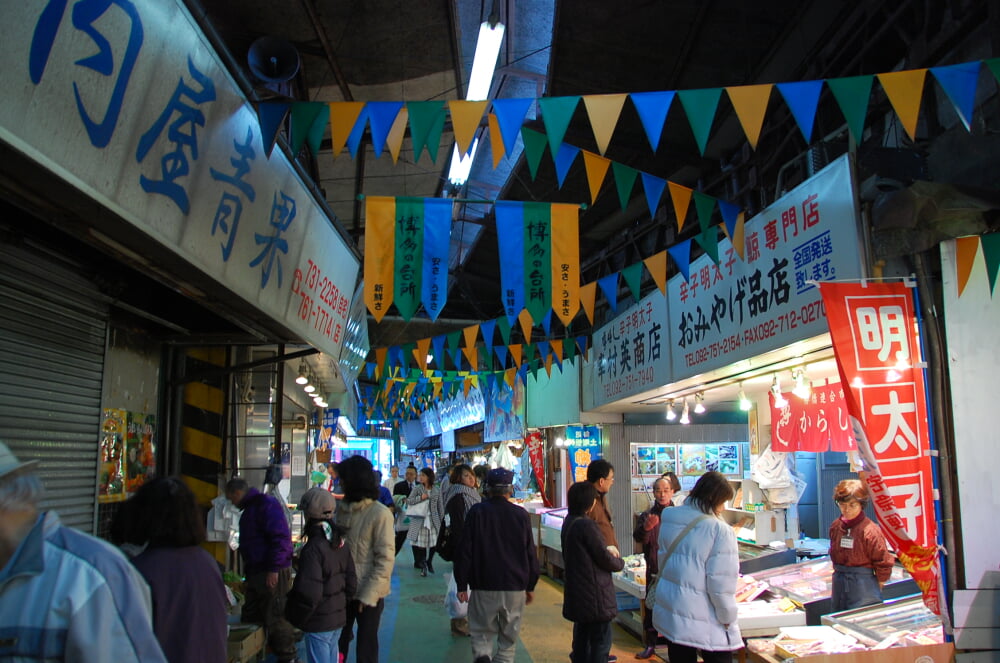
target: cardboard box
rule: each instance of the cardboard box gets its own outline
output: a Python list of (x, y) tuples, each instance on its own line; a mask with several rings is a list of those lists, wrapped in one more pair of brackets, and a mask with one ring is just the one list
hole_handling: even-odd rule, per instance
[(227, 663), (246, 663), (262, 657), (265, 643), (264, 631), (260, 626), (251, 624), (235, 624), (230, 627), (227, 646)]

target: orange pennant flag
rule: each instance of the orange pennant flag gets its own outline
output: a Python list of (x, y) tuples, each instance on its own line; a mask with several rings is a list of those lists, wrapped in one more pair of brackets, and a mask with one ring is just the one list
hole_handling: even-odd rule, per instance
[(504, 371), (504, 379), (507, 384), (512, 388), (514, 387), (514, 381), (516, 377), (517, 372), (517, 368), (511, 368)]
[(387, 347), (378, 347), (375, 349), (376, 361), (376, 370), (375, 375), (376, 379), (380, 379), (387, 356)]
[(476, 324), (464, 327), (463, 329), (463, 335), (466, 347), (475, 347), (479, 333), (480, 324)]
[(358, 118), (365, 105), (365, 102), (329, 102), (332, 152), (335, 159), (342, 152)]
[(739, 212), (734, 228), (735, 238), (731, 236), (725, 223), (719, 225), (725, 235), (731, 242), (735, 251), (744, 262), (745, 260), (744, 254), (745, 250), (745, 213)]
[(468, 153), (486, 108), (488, 101), (474, 101), (452, 100), (448, 102), (451, 115), (453, 132), (458, 146), (459, 154), (463, 156)]
[(584, 160), (590, 192), (591, 202), (593, 205), (602, 186), (608, 169), (611, 163), (609, 159), (587, 151), (581, 150), (583, 154)]
[(429, 352), (431, 341), (430, 337), (423, 339), (416, 340), (416, 348), (413, 352), (418, 365), (421, 370), (426, 370), (427, 358), (429, 356)]
[(472, 387), (472, 379), (464, 379), (463, 382), (463, 394), (465, 398), (468, 398), (469, 393)]
[(650, 273), (655, 283), (662, 294), (665, 294), (665, 289), (667, 278), (667, 251), (665, 250), (647, 258), (643, 261), (647, 269)]
[(464, 355), (469, 362), (471, 370), (478, 370), (478, 350), (476, 346), (472, 345), (461, 348)]
[(743, 129), (752, 148), (756, 149), (773, 85), (768, 83), (758, 85), (750, 85), (726, 87), (728, 95)]
[(498, 120), (495, 114), (491, 113), (487, 115), (493, 164), (495, 170), (498, 166), (500, 161), (505, 155), (505, 147)]
[(439, 380), (432, 382), (433, 396), (434, 399), (438, 399), (440, 397), (443, 386), (443, 382)]
[(555, 356), (561, 363), (564, 359), (563, 352), (563, 340), (559, 339), (557, 340), (555, 339), (550, 341), (551, 355)]
[(524, 343), (530, 343), (532, 332), (532, 326), (533, 322), (532, 317), (526, 308), (519, 313), (518, 320), (521, 326), (524, 337)]
[(365, 198), (365, 231), (364, 264), (365, 301), (367, 307), (378, 323), (384, 317), (393, 301), (394, 282), (395, 226), (395, 197), (370, 196)]
[(522, 362), (522, 344), (512, 344), (508, 346), (509, 352), (513, 360), (513, 364), (515, 368), (520, 366)]
[(958, 282), (958, 296), (961, 296), (969, 280), (980, 245), (980, 236), (968, 236), (956, 238), (956, 267)]
[(674, 208), (677, 221), (677, 228), (678, 234), (682, 229), (686, 218), (693, 192), (694, 191), (690, 188), (668, 181), (668, 187)]
[(877, 74), (880, 83), (891, 103), (901, 123), (911, 140), (915, 140), (915, 136), (922, 95), (927, 69), (917, 69)]
[(552, 309), (567, 328), (579, 310), (580, 262), (579, 251), (579, 205), (554, 202), (551, 206), (551, 235)]
[(597, 281), (585, 284), (580, 287), (580, 299), (581, 305), (584, 310), (587, 317), (591, 324), (595, 323), (594, 317), (595, 311), (596, 291)]
[(604, 155), (615, 128), (625, 101), (628, 95), (623, 93), (621, 94), (588, 95), (582, 96), (600, 154)]
[(408, 111), (405, 105), (399, 111), (393, 124), (387, 136), (386, 143), (394, 164), (398, 163), (398, 158), (407, 127), (408, 119)]
[(404, 399), (409, 399), (413, 392), (416, 387), (416, 383), (412, 382), (407, 384), (404, 389)]
[(548, 354), (545, 359), (545, 363), (544, 366), (548, 377), (551, 378), (551, 369), (553, 358), (551, 354)]

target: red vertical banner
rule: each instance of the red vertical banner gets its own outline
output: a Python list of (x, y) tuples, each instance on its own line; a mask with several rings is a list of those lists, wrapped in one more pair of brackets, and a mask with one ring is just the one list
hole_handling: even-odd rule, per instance
[(790, 392), (783, 394), (784, 405), (776, 408), (774, 394), (769, 394), (772, 417), (772, 450), (781, 452), (800, 451), (821, 452), (830, 451), (852, 451), (857, 449), (853, 436), (844, 391), (842, 384), (813, 386), (809, 398), (805, 400)]
[(538, 485), (540, 494), (544, 505), (547, 507), (553, 506), (545, 493), (544, 457), (544, 440), (541, 432), (535, 431), (527, 434), (524, 439), (528, 450), (530, 463)]
[(922, 591), (925, 605), (936, 614), (941, 615), (940, 571), (937, 551), (933, 477), (931, 468), (927, 403), (912, 289), (905, 283), (824, 283), (820, 286), (838, 366), (858, 448), (864, 467), (861, 473), (869, 488), (877, 518), (884, 533)]

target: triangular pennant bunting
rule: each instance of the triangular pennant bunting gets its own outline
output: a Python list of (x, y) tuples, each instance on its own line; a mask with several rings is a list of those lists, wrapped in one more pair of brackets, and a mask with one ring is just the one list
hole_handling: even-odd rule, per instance
[(854, 142), (859, 144), (863, 135), (864, 123), (867, 111), (873, 79), (873, 75), (864, 75), (860, 76), (827, 79), (826, 82), (838, 104), (845, 119)]
[(643, 263), (639, 262), (628, 266), (622, 269), (621, 273), (634, 298), (638, 302), (641, 298), (641, 280)]
[(679, 91), (677, 95), (684, 108), (701, 155), (704, 156), (705, 150), (720, 98), (721, 98), (722, 88), (700, 89)]
[(580, 149), (564, 143), (559, 148), (555, 158), (555, 165), (559, 189), (562, 188), (567, 174), (572, 164), (580, 153)]
[(587, 174), (591, 203), (594, 203), (603, 184), (608, 169), (611, 163), (609, 159), (590, 152), (584, 151), (584, 162)]
[(675, 213), (677, 224), (677, 232), (680, 233), (683, 227), (691, 201), (693, 190), (690, 188), (672, 182), (668, 182), (669, 190)]
[(966, 130), (970, 131), (976, 92), (977, 83), (981, 66), (980, 62), (966, 63), (940, 67), (932, 67), (930, 70), (951, 102)]
[(667, 181), (642, 171), (641, 175), (650, 215), (651, 217), (655, 217), (663, 191), (667, 183)]
[(665, 294), (667, 278), (667, 253), (665, 250), (647, 258), (643, 261), (661, 294)]
[(262, 102), (257, 106), (258, 121), (260, 125), (261, 137), (265, 152), (265, 156), (269, 158), (281, 127), (291, 108), (291, 102)]
[(587, 95), (583, 97), (584, 103), (598, 147), (598, 151), (603, 157), (616, 126), (625, 101), (628, 95), (623, 93), (621, 94)]
[(631, 93), (630, 98), (639, 116), (648, 140), (653, 151), (657, 150), (665, 120), (672, 102), (675, 95), (675, 91), (656, 91), (652, 92)]
[[(418, 162), (425, 147), (427, 147), (432, 163), (436, 161), (441, 134), (447, 114), (443, 100), (433, 101), (407, 102), (407, 110), (409, 119), (411, 140), (414, 162)], [(436, 134), (435, 140), (430, 140), (435, 132)]]
[(484, 101), (474, 101), (452, 100), (448, 102), (451, 115), (453, 130), (460, 155), (466, 155), (470, 150), (475, 134), (479, 127), (488, 102)]
[(618, 193), (620, 205), (623, 210), (627, 208), (639, 171), (635, 169), (618, 162), (612, 162), (611, 165)]
[(330, 123), (332, 152), (335, 158), (342, 152), (353, 129), (365, 105), (364, 102), (332, 102), (329, 104), (330, 110)]
[(678, 243), (672, 246), (667, 249), (671, 257), (686, 281), (690, 280), (689, 270), (690, 264), (690, 249), (691, 239), (689, 238)]
[(521, 132), (527, 112), (535, 100), (530, 98), (512, 98), (510, 99), (495, 99), (492, 103), (492, 110), (497, 119), (497, 123), (503, 137), (503, 143), (506, 154), (514, 154), (518, 134)]
[(927, 69), (910, 70), (878, 74), (879, 81), (910, 139), (915, 140), (920, 105)]
[(539, 98), (538, 102), (548, 138), (550, 149), (553, 154), (557, 153), (580, 98), (579, 96), (567, 96), (563, 97), (551, 97)]
[(772, 88), (771, 84), (733, 86), (726, 88), (728, 95), (745, 134), (752, 148), (756, 150), (760, 135)]
[(525, 156), (528, 164), (531, 177), (533, 181), (536, 177), (538, 168), (548, 142), (546, 135), (524, 127), (521, 131), (521, 134), (523, 139)]
[(613, 312), (617, 312), (618, 298), (618, 283), (619, 273), (615, 272), (598, 279), (597, 283), (605, 296)]
[(811, 142), (812, 133), (820, 96), (823, 84), (823, 80), (811, 80), (776, 84), (794, 118), (807, 144)]

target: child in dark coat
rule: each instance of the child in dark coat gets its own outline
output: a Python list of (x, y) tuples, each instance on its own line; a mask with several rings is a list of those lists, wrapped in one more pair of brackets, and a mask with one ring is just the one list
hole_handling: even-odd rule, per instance
[(332, 521), (336, 500), (330, 492), (319, 488), (312, 488), (303, 495), (298, 508), (304, 512), (306, 519), (304, 530), (306, 541), (300, 553), (298, 569), (293, 586), (286, 599), (286, 619), (304, 632), (309, 663), (338, 663), (338, 640), (346, 619), (347, 596), (356, 594), (357, 582), (354, 564), (349, 548), (342, 538), (342, 532)]
[(571, 659), (573, 663), (607, 663), (612, 641), (611, 623), (618, 612), (611, 573), (622, 570), (625, 562), (605, 542), (598, 524), (585, 515), (596, 503), (598, 496), (594, 483), (583, 481), (572, 485), (567, 494), (568, 514), (561, 531), (562, 549), (565, 565), (565, 578), (563, 616), (574, 623)]

